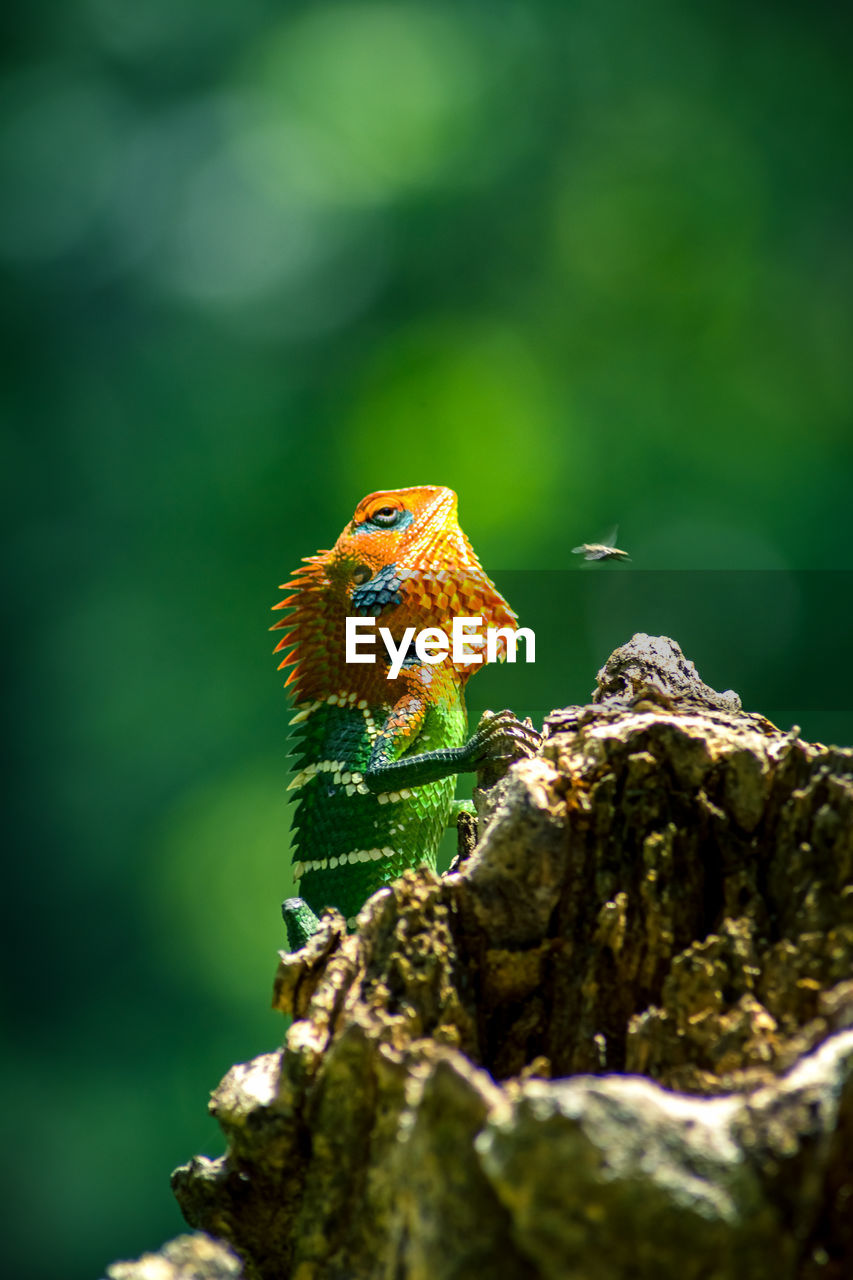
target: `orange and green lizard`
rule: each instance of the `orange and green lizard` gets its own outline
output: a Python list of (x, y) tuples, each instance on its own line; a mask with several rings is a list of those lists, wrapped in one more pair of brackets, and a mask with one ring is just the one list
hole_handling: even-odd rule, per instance
[[(290, 613), (271, 628), (286, 630), (275, 651), (290, 650), (280, 667), (293, 666), (286, 682), (295, 692), (296, 774), (290, 785), (299, 795), (294, 827), (294, 872), (302, 895), (282, 905), (291, 949), (300, 948), (317, 929), (319, 912), (328, 905), (340, 909), (351, 925), (367, 897), (408, 869), (424, 864), (434, 868), (441, 834), (461, 805), (454, 801), (455, 774), (532, 754), (539, 736), (508, 711), (485, 715), (469, 738), (463, 688), (478, 664), (454, 661), (452, 652), (435, 664), (423, 661), (415, 652), (410, 629), (440, 628), (450, 634), (453, 617), (483, 618), (483, 627), (514, 628), (517, 618), (482, 568), (457, 520), (457, 495), (442, 486), (421, 486), (373, 493), (363, 500), (331, 550), (308, 557), (282, 589), (293, 592), (274, 607)], [(395, 677), (380, 642), (376, 644), (375, 662), (345, 662), (346, 617), (373, 618), (391, 634), (402, 659)], [(503, 660), (507, 646), (499, 639), (497, 656)]]

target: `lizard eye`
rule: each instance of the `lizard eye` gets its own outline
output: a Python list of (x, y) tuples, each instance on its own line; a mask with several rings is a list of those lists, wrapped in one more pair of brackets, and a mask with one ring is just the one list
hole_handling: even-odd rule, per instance
[(353, 582), (357, 585), (361, 585), (368, 581), (371, 576), (371, 571), (369, 567), (365, 565), (359, 565), (354, 569), (352, 576)]
[(399, 520), (401, 513), (400, 509), (392, 506), (384, 506), (372, 513), (370, 517), (371, 522), (382, 527), (393, 527)]

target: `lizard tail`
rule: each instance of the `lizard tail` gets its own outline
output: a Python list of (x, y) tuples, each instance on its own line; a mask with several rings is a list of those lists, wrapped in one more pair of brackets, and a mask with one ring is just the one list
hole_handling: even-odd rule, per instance
[(293, 952), (302, 948), (317, 930), (319, 923), (318, 918), (304, 900), (299, 897), (286, 899), (282, 904), (282, 915), (286, 926), (289, 950)]

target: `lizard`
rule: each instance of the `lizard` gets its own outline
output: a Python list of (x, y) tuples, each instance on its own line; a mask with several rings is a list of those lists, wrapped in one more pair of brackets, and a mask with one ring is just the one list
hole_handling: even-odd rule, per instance
[[(295, 774), (288, 788), (297, 792), (292, 869), (301, 894), (282, 905), (290, 950), (298, 950), (317, 931), (319, 911), (330, 905), (340, 909), (351, 929), (366, 898), (410, 868), (425, 864), (434, 870), (441, 833), (465, 802), (454, 802), (455, 774), (490, 765), (500, 767), (535, 750), (540, 735), (510, 712), (486, 713), (469, 737), (463, 688), (479, 664), (454, 661), (451, 652), (435, 664), (421, 661), (411, 644), (395, 677), (377, 645), (376, 661), (345, 662), (346, 617), (374, 617), (401, 646), (407, 628), (443, 627), (454, 617), (481, 617), (484, 627), (514, 628), (518, 618), (481, 566), (458, 522), (456, 493), (439, 485), (378, 491), (364, 498), (332, 548), (308, 557), (280, 589), (292, 592), (272, 608), (288, 612), (269, 629), (285, 631), (274, 652), (287, 651), (278, 669), (292, 667), (284, 684), (294, 691)], [(506, 658), (506, 642), (498, 635), (497, 658)]]

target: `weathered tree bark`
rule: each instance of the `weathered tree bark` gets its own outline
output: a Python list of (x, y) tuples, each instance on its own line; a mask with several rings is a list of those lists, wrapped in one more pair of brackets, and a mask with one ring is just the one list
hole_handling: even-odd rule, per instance
[(497, 1278), (808, 1278), (853, 1276), (853, 752), (805, 743), (704, 685), (673, 641), (639, 635), (610, 657), (590, 704), (552, 714), (539, 757), (518, 763), (495, 788), (478, 794), (479, 840), (446, 877), (414, 872), (367, 902), (353, 936), (332, 912), (307, 948), (280, 961), (275, 1006), (294, 1017), (283, 1049), (232, 1069), (213, 1096), (212, 1109), (229, 1140), (226, 1157), (195, 1159), (174, 1174), (173, 1185), (188, 1222), (236, 1249), (248, 1280), (379, 1277), (412, 1280), (489, 1275)]
[(157, 1254), (147, 1254), (135, 1261), (114, 1263), (108, 1270), (109, 1280), (242, 1280), (245, 1274), (241, 1261), (228, 1246), (202, 1233), (181, 1236), (169, 1242)]

